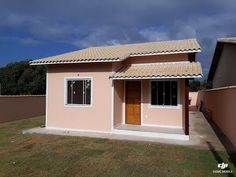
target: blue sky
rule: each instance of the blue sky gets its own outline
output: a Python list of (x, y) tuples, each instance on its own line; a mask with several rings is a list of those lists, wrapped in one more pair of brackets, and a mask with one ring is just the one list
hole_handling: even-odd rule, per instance
[(230, 36), (236, 36), (236, 0), (183, 0), (179, 1), (173, 0), (76, 0), (51, 0), (47, 1), (39, 0), (0, 0), (0, 66), (3, 66), (10, 62), (18, 61), (28, 59), (35, 59), (75, 50), (91, 46), (153, 41), (160, 40), (166, 40), (190, 38), (197, 38), (202, 48), (202, 53), (197, 55), (198, 60), (202, 63), (204, 73), (207, 75), (216, 43), (216, 38)]

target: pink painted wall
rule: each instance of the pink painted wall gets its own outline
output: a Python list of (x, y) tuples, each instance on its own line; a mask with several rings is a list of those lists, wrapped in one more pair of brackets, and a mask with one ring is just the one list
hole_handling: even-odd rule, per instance
[(12, 121), (29, 118), (42, 115), (45, 115), (45, 107), (46, 102), (45, 100), (45, 96), (0, 96), (0, 122), (7, 122)]
[(229, 139), (234, 145), (236, 148), (236, 127), (235, 129), (236, 121), (236, 86), (230, 86), (232, 87), (227, 87), (215, 89), (212, 89), (204, 91), (199, 92), (199, 95), (197, 100), (197, 104), (199, 107), (202, 100), (205, 108), (212, 112), (212, 119)]
[(183, 104), (184, 98), (183, 100), (184, 92), (184, 80), (179, 80), (179, 102), (177, 107), (170, 108), (164, 107), (164, 108), (153, 106), (150, 105), (150, 97), (149, 99), (150, 93), (150, 85), (148, 80), (144, 80), (143, 83), (143, 124), (152, 125), (167, 126), (182, 127), (183, 113)]
[[(74, 129), (79, 129), (99, 131), (111, 131), (111, 124), (112, 116), (111, 112), (112, 108), (112, 82), (109, 78), (112, 68), (110, 63), (101, 63), (99, 64), (76, 64), (54, 65), (49, 65), (48, 70), (48, 106), (47, 123), (47, 127), (67, 128)], [(64, 104), (64, 79), (67, 77), (92, 77), (92, 107), (74, 106), (68, 106)]]
[[(142, 114), (141, 116), (143, 120), (142, 119), (142, 124), (145, 125), (171, 126), (176, 127), (182, 127), (183, 121), (183, 115), (184, 111), (183, 107), (184, 99), (184, 80), (179, 80), (179, 103), (177, 108), (166, 108), (156, 107), (150, 106), (149, 95), (150, 97), (150, 91), (149, 84), (150, 80), (143, 80), (142, 87), (143, 94), (142, 107)], [(145, 56), (131, 57), (122, 62), (124, 63), (122, 64), (130, 64), (145, 63), (166, 62), (187, 61), (188, 61), (188, 54), (168, 54), (170, 55), (165, 55)], [(125, 118), (123, 113), (123, 123)], [(124, 113), (124, 105), (123, 107), (123, 111)]]
[(113, 62), (112, 65), (112, 72), (114, 72), (121, 68), (123, 66), (122, 62)]
[[(154, 107), (150, 105), (150, 99), (149, 101), (150, 94), (150, 90), (149, 86), (150, 80), (143, 80), (142, 83), (142, 92), (143, 97), (141, 101), (141, 119), (143, 120), (141, 124), (143, 125), (162, 126), (169, 126), (178, 127), (182, 128), (183, 120), (184, 109), (183, 108), (184, 98), (183, 100), (184, 92), (184, 80), (179, 80), (179, 102), (178, 107), (170, 108), (165, 107), (165, 108), (158, 107)], [(124, 85), (123, 81), (116, 80), (114, 83), (115, 88), (114, 93), (114, 104), (115, 102), (114, 109), (114, 125), (116, 126), (120, 124), (125, 122), (125, 108), (124, 89)]]
[(115, 80), (114, 83), (114, 125), (116, 126), (122, 124), (123, 115), (124, 111), (123, 109), (124, 101), (124, 81), (122, 80)]
[(197, 111), (198, 110), (197, 103), (198, 96), (198, 92), (189, 92), (189, 97), (190, 101), (189, 110), (192, 111)]
[(124, 63), (122, 64), (130, 64), (147, 63), (164, 62), (169, 62), (184, 61), (188, 61), (188, 54), (171, 54), (167, 55), (161, 55), (145, 56), (130, 57), (122, 62)]

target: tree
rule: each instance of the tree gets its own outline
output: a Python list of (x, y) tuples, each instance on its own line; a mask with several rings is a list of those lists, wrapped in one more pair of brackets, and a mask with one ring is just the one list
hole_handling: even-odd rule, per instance
[(190, 80), (189, 84), (189, 88), (191, 92), (195, 92), (200, 90), (201, 88), (201, 82), (197, 80)]
[(0, 68), (0, 79), (1, 89), (2, 95), (13, 95), (32, 94), (30, 95), (37, 94), (45, 94), (46, 88), (46, 67), (44, 66), (31, 66), (29, 65), (29, 61), (23, 61), (19, 62), (11, 63), (4, 67)]
[(207, 82), (206, 80), (202, 81), (196, 80), (190, 80), (189, 84), (189, 88), (191, 92), (195, 92), (201, 90), (210, 89), (212, 88), (211, 83)]

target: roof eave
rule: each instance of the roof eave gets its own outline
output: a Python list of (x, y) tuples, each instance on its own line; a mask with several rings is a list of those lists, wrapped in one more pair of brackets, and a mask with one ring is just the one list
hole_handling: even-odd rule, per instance
[(169, 51), (165, 52), (167, 51), (159, 52), (154, 52), (144, 53), (130, 54), (130, 57), (141, 56), (146, 56), (161, 55), (175, 54), (188, 53), (196, 53), (201, 52), (201, 49), (195, 49), (197, 50), (192, 50), (178, 51)]
[(203, 76), (202, 74), (198, 74), (198, 75), (180, 76), (159, 76), (143, 77), (139, 76), (133, 77), (112, 77), (111, 75), (110, 79), (117, 80), (132, 80), (143, 79), (141, 80), (150, 79), (148, 80), (153, 79), (185, 79), (198, 78), (202, 78)]
[(230, 44), (236, 44), (236, 37), (231, 37), (233, 38), (218, 38), (217, 41), (218, 42)]
[(60, 64), (72, 64), (87, 63), (104, 63), (117, 62), (121, 60), (103, 60), (101, 61), (42, 61), (36, 62), (38, 61), (33, 62), (29, 62), (30, 65), (45, 65)]

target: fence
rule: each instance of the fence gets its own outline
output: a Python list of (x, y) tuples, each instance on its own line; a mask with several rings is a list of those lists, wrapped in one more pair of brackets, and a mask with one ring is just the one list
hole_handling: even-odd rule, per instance
[(197, 104), (198, 108), (203, 107), (210, 116), (211, 118), (217, 125), (221, 130), (229, 139), (233, 144), (235, 147), (236, 145), (236, 94), (236, 86), (231, 86), (229, 87), (219, 88), (215, 89), (211, 89), (199, 92), (197, 98)]
[(44, 95), (34, 95), (30, 96), (24, 95), (26, 96), (0, 96), (0, 122), (5, 122), (23, 119), (41, 115), (45, 115), (46, 100)]

